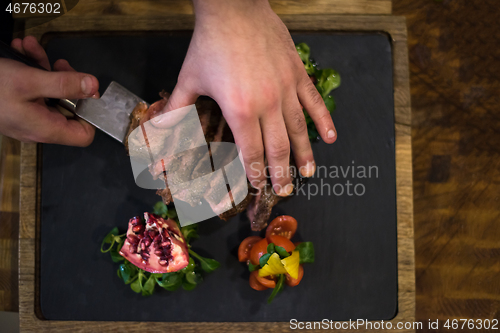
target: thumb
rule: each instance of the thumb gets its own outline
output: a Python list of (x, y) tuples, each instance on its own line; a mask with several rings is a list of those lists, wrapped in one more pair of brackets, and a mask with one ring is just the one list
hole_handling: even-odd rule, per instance
[(151, 121), (154, 126), (158, 128), (169, 128), (174, 126), (182, 120), (191, 109), (186, 107), (191, 105), (195, 103), (199, 95), (190, 89), (187, 89), (183, 86), (178, 83), (174, 89), (165, 106), (162, 111), (155, 116)]
[(48, 98), (71, 99), (79, 99), (91, 97), (98, 92), (99, 83), (96, 77), (88, 74), (70, 71), (48, 72), (33, 68), (28, 68), (29, 73), (27, 73), (32, 79), (30, 80), (31, 84), (28, 95), (33, 98), (37, 98), (41, 97)]

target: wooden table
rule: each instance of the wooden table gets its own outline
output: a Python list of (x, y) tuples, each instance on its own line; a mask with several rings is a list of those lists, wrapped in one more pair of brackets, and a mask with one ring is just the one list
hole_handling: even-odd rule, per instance
[[(386, 32), (391, 38), (393, 54), (393, 70), (396, 166), (397, 219), (398, 255), (398, 312), (391, 322), (393, 326), (414, 321), (415, 305), (414, 257), (413, 244), (413, 208), (411, 163), (410, 104), (406, 28), (404, 19), (392, 16), (344, 15), (325, 15), (321, 14), (305, 15), (285, 14), (280, 17), (291, 31), (320, 31)], [(37, 148), (36, 144), (21, 144), (21, 207), (20, 230), (20, 322), (22, 330), (33, 331), (52, 329), (71, 331), (77, 326), (90, 331), (111, 331), (118, 329), (125, 331), (143, 330), (143, 324), (134, 322), (77, 322), (40, 320), (38, 285), (39, 263), (37, 255), (39, 242), (39, 207), (40, 179)], [(194, 27), (194, 18), (191, 14), (171, 14), (147, 17), (114, 16), (110, 15), (64, 16), (44, 24), (35, 26), (28, 31), (43, 43), (44, 33), (101, 33), (124, 32), (143, 33), (190, 30)], [(289, 322), (279, 323), (170, 323), (149, 323), (148, 328), (161, 330), (170, 329), (184, 332), (198, 330), (209, 332), (260, 331), (264, 332), (281, 332), (289, 329)], [(414, 332), (414, 329), (386, 330), (396, 332)], [(374, 329), (366, 331), (378, 332), (383, 330)], [(27, 23), (36, 23), (35, 18)]]
[(394, 14), (406, 15), (408, 23), (413, 123), (412, 127), (414, 180), (416, 270), (417, 286), (417, 319), (424, 321), (428, 319), (470, 318), (477, 319), (500, 319), (500, 69), (500, 11), (496, 0), (464, 1), (394, 0)]
[(19, 203), (20, 151), (20, 142), (6, 137), (2, 137), (0, 145), (0, 311), (18, 311), (19, 300), (18, 295), (18, 245), (19, 223)]
[[(496, 0), (467, 1), (393, 0), (394, 15), (405, 15), (408, 19), (413, 126), (412, 135), (413, 150), (417, 295), (417, 320), (460, 318), (499, 318), (500, 302), (499, 266), (500, 250), (500, 161), (500, 124), (498, 120), (500, 81), (498, 22), (500, 18)], [(130, 5), (120, 4), (112, 6), (90, 2), (84, 10), (96, 14), (106, 9), (120, 15), (130, 13)], [(387, 4), (365, 1), (364, 6), (373, 10), (373, 14), (390, 14)], [(273, 7), (279, 11), (286, 1), (274, 1)], [(341, 6), (342, 10), (355, 15), (358, 9)], [(315, 12), (314, 6), (305, 9)], [(188, 13), (191, 7), (186, 6), (184, 10)], [(314, 1), (316, 5), (327, 1)]]
[[(500, 21), (496, 0), (465, 1), (393, 0), (394, 14), (407, 16), (410, 59), (413, 128), (412, 132), (414, 180), (416, 265), (417, 273), (417, 320), (426, 321), (430, 318), (498, 318), (500, 307), (499, 224), (500, 207), (498, 199), (500, 190), (498, 107), (499, 76), (498, 28), (494, 23)], [(14, 235), (17, 225), (11, 221), (16, 219), (18, 207), (16, 198), (20, 145), (12, 140), (7, 145), (4, 137), (0, 163), (0, 197), (1, 207), (0, 224), (2, 243), (0, 262), (0, 310), (17, 311), (17, 269), (15, 265), (18, 254), (11, 250), (18, 238)]]

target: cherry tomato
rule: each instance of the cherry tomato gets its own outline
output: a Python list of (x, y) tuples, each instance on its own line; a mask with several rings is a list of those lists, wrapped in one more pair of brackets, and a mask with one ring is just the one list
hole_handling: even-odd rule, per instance
[(274, 288), (276, 287), (276, 283), (275, 279), (271, 278), (270, 276), (266, 277), (260, 277), (257, 273), (256, 277), (257, 281), (262, 285), (268, 288)]
[(303, 265), (299, 265), (299, 267), (298, 278), (296, 279), (292, 278), (287, 272), (286, 277), (285, 283), (289, 286), (292, 287), (298, 285), (302, 279), (304, 274)]
[(295, 233), (297, 229), (297, 220), (291, 216), (283, 215), (274, 219), (269, 225), (266, 230), (266, 238), (272, 235), (279, 235), (284, 237), (288, 239), (291, 239)]
[(268, 289), (267, 287), (263, 285), (257, 280), (258, 276), (258, 271), (254, 271), (250, 273), (249, 284), (252, 289), (259, 291)]
[(267, 237), (267, 241), (270, 243), (274, 243), (275, 246), (280, 246), (284, 248), (287, 252), (292, 252), (295, 248), (295, 246), (289, 239), (282, 236), (276, 235), (271, 235)]
[(255, 243), (254, 244), (250, 251), (250, 260), (253, 265), (258, 265), (260, 257), (264, 254), (267, 253), (267, 249), (268, 243), (266, 239), (265, 238)]
[(238, 258), (240, 262), (245, 262), (249, 259), (250, 255), (250, 251), (254, 244), (262, 239), (261, 237), (257, 236), (252, 236), (245, 238), (241, 243), (238, 249)]

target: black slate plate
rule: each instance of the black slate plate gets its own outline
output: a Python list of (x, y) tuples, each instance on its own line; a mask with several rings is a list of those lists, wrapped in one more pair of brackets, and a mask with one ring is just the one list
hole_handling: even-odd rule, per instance
[[(43, 144), (42, 174), (41, 255), (41, 309), (45, 318), (54, 320), (227, 321), (289, 321), (292, 317), (299, 320), (390, 319), (397, 313), (397, 264), (393, 98), (391, 46), (387, 36), (380, 34), (294, 34), (295, 42), (307, 42), (311, 47), (313, 57), (321, 66), (334, 68), (342, 74), (342, 86), (333, 93), (338, 104), (334, 117), (340, 140), (329, 146), (320, 142), (313, 144), (317, 165), (328, 167), (328, 175), (335, 167), (373, 166), (371, 178), (360, 178), (349, 171), (345, 178), (324, 178), (324, 174), (310, 181), (309, 189), (314, 192), (314, 186), (326, 183), (339, 194), (342, 186), (345, 194), (334, 195), (323, 184), (323, 195), (308, 198), (302, 194), (278, 205), (272, 215), (288, 214), (298, 218), (299, 228), (296, 239), (313, 241), (316, 249), (316, 263), (306, 266), (304, 279), (298, 287), (288, 288), (270, 305), (265, 304), (270, 291), (256, 292), (249, 288), (247, 268), (236, 260), (236, 252), (239, 242), (251, 233), (244, 214), (225, 223), (215, 219), (200, 223), (201, 238), (193, 243), (195, 249), (220, 261), (223, 265), (192, 292), (180, 290), (173, 293), (162, 290), (147, 298), (136, 294), (116, 276), (117, 264), (112, 263), (108, 255), (99, 252), (100, 241), (113, 226), (120, 226), (124, 231), (129, 218), (151, 208), (159, 198), (151, 191), (138, 188), (134, 183), (128, 157), (119, 143), (99, 132), (91, 146), (84, 149)], [(100, 81), (102, 90), (114, 79), (150, 102), (156, 101), (159, 90), (172, 91), (189, 42), (189, 35), (176, 34), (159, 36), (133, 37), (56, 38), (50, 41), (47, 51), (51, 59), (66, 58), (78, 70), (95, 74)], [(361, 196), (347, 194), (347, 180), (351, 183), (351, 194), (355, 184)]]

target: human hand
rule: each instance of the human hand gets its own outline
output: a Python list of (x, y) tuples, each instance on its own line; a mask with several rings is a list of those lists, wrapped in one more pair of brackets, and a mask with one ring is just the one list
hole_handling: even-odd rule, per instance
[(22, 39), (13, 40), (11, 46), (19, 52), (33, 59), (40, 65), (49, 71), (45, 71), (31, 67), (13, 60), (0, 58), (0, 133), (24, 142), (34, 142), (51, 143), (76, 146), (87, 146), (92, 142), (95, 131), (94, 127), (82, 119), (68, 119), (55, 108), (46, 105), (44, 98), (77, 99), (92, 97), (98, 98), (98, 81), (94, 76), (76, 72), (66, 60), (58, 60), (54, 65), (54, 71), (50, 72), (49, 60), (44, 50), (34, 37), (29, 36)]
[[(302, 107), (306, 109), (313, 120), (320, 135), (325, 142), (332, 143), (336, 140), (336, 131), (329, 112), (306, 72), (286, 26), (272, 10), (268, 1), (194, 0), (196, 23), (194, 33), (175, 88), (164, 110), (169, 111), (194, 103), (199, 95), (208, 95), (218, 103), (233, 133), (237, 145), (241, 148), (248, 179), (254, 187), (262, 187), (266, 182), (264, 152), (274, 191), (280, 195), (289, 195), (293, 188), (288, 170), (291, 145), (296, 164), (303, 176), (309, 177), (314, 174), (315, 164)], [(155, 127), (170, 127), (167, 123), (157, 120)]]

